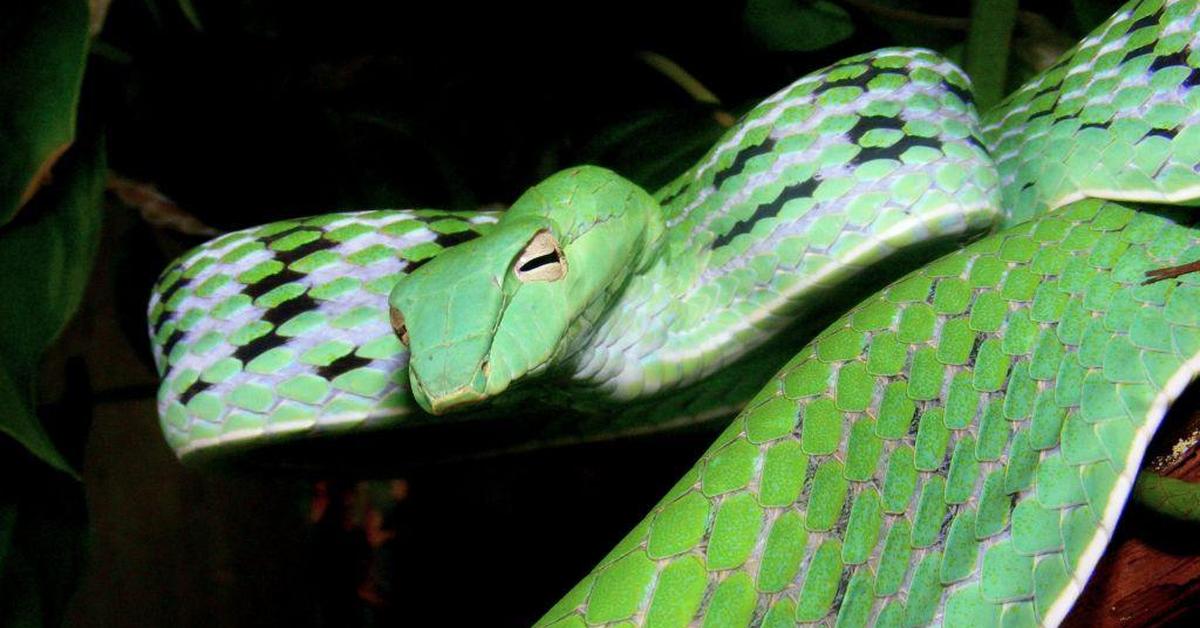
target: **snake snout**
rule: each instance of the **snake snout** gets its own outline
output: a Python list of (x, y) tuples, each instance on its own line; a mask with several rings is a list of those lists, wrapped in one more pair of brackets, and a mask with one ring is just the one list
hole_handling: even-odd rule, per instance
[[(486, 401), (489, 397), (487, 390), (487, 377), (488, 367), (486, 359), (481, 365), (467, 371), (435, 369), (424, 377), (421, 370), (410, 362), (410, 379), (411, 389), (418, 404), (427, 412), (434, 415), (443, 415), (459, 411)], [(451, 373), (471, 372), (475, 375), (466, 378), (452, 376)]]
[(435, 415), (442, 415), (459, 411), (478, 404), (486, 400), (486, 395), (481, 391), (466, 386), (457, 390), (435, 397), (428, 398), (430, 412)]

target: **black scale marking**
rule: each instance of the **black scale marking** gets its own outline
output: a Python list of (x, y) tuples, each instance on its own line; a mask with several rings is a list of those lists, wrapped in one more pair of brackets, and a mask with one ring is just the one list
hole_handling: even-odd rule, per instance
[(197, 380), (190, 385), (179, 397), (179, 402), (185, 405), (196, 395), (212, 387), (212, 385), (207, 382)]
[(289, 265), (311, 254), (319, 251), (326, 250), (336, 247), (338, 243), (320, 237), (287, 251), (274, 251), (275, 258), (287, 265)]
[(407, 264), (403, 270), (407, 274), (411, 274), (419, 268), (432, 260), (434, 256), (430, 256), (420, 260), (414, 261), (410, 261), (406, 260)]
[(287, 343), (289, 339), (278, 335), (274, 330), (255, 339), (244, 345), (238, 347), (233, 353), (233, 357), (241, 361), (243, 365), (247, 364), (255, 358), (264, 353), (270, 350), (283, 345)]
[(1122, 60), (1121, 63), (1124, 64), (1132, 59), (1152, 53), (1155, 47), (1156, 43), (1151, 43), (1129, 51)]
[[(438, 234), (434, 241), (444, 248), (448, 248), (474, 239), (482, 235), (478, 232), (473, 230), (466, 230), (448, 234)], [(403, 269), (404, 274), (411, 274), (437, 256), (436, 254), (419, 260), (414, 261), (405, 259), (406, 265)]]
[(1061, 82), (1055, 84), (1048, 87), (1043, 88), (1035, 93), (1030, 97), (1030, 101), (1035, 100), (1040, 97), (1053, 92), (1061, 87)]
[(181, 341), (185, 334), (182, 330), (175, 329), (166, 340), (163, 344), (162, 349), (162, 354), (165, 358), (170, 355), (174, 347)]
[(263, 278), (256, 283), (247, 285), (243, 288), (243, 292), (249, 296), (254, 300), (272, 290), (285, 284), (295, 282), (302, 279), (307, 275), (297, 272), (285, 267), (277, 273)]
[(859, 164), (878, 159), (893, 159), (898, 160), (903, 153), (910, 148), (921, 146), (942, 150), (943, 144), (939, 139), (907, 135), (889, 147), (863, 147), (860, 153), (851, 162), (855, 164)]
[(171, 287), (161, 293), (159, 302), (164, 306), (164, 315), (166, 311), (165, 309), (168, 303), (177, 293), (181, 289), (190, 285), (190, 280), (181, 276)]
[(268, 333), (263, 335), (236, 349), (233, 356), (245, 365), (260, 355), (272, 349), (285, 345), (290, 339), (278, 334), (278, 327), (301, 313), (315, 310), (320, 306), (312, 297), (305, 293), (284, 302), (273, 308), (268, 309), (263, 315), (261, 320), (271, 323), (274, 328)]
[(342, 374), (369, 364), (371, 360), (350, 353), (337, 359), (325, 366), (320, 367), (316, 370), (318, 375), (328, 380), (332, 380)]
[(435, 241), (441, 246), (448, 248), (477, 238), (480, 234), (472, 230), (468, 229), (459, 232), (444, 234), (437, 234)]
[(1126, 32), (1131, 33), (1145, 27), (1157, 26), (1162, 18), (1164, 9), (1160, 7), (1155, 13), (1140, 18), (1132, 23), (1129, 27)]
[(267, 310), (261, 319), (270, 322), (275, 328), (288, 321), (297, 315), (318, 309), (319, 305), (317, 301), (305, 293), (284, 302), (274, 307)]
[(666, 197), (660, 202), (660, 206), (665, 207), (669, 205), (678, 198), (688, 189), (688, 185), (683, 185), (677, 190)]
[(724, 246), (741, 234), (750, 232), (756, 222), (763, 219), (776, 216), (785, 204), (793, 199), (811, 197), (813, 192), (819, 184), (819, 180), (814, 177), (787, 187), (783, 189), (775, 200), (758, 206), (749, 218), (737, 222), (730, 231), (717, 237), (712, 245), (714, 249)]
[(1139, 141), (1152, 137), (1162, 137), (1172, 141), (1180, 129), (1177, 127), (1170, 129), (1154, 128), (1148, 131)]
[[(868, 83), (876, 77), (888, 74), (907, 77), (908, 73), (897, 69), (886, 68), (881, 68), (871, 65), (856, 77), (839, 79), (822, 83), (811, 92), (811, 96), (815, 97), (827, 91), (840, 87), (845, 87), (849, 86), (861, 88), (865, 91), (868, 90)], [(832, 66), (830, 71), (836, 68), (840, 66)]]
[(971, 105), (974, 103), (973, 96), (969, 90), (959, 86), (955, 85), (944, 79), (943, 78), (941, 86), (946, 90), (952, 93), (960, 99), (964, 104)]
[(154, 321), (152, 325), (152, 335), (156, 338), (167, 322), (173, 319), (172, 312), (168, 311), (164, 308), (159, 315)]
[(1152, 73), (1160, 69), (1177, 66), (1190, 67), (1187, 62), (1187, 58), (1191, 52), (1189, 47), (1185, 46), (1184, 48), (1174, 53), (1169, 54), (1156, 57), (1147, 70)]
[(847, 133), (847, 135), (853, 143), (858, 144), (866, 133), (872, 130), (881, 129), (899, 130), (902, 131), (905, 123), (902, 119), (886, 116), (863, 116), (858, 119), (855, 124)]
[(713, 176), (713, 187), (719, 189), (724, 182), (730, 178), (742, 172), (745, 168), (749, 160), (760, 155), (768, 154), (775, 148), (775, 140), (768, 137), (766, 140), (759, 144), (752, 146), (737, 153), (732, 164), (727, 169), (719, 171)]
[(311, 231), (315, 229), (301, 225), (295, 225), (284, 230), (270, 235), (258, 238), (259, 241), (266, 245), (268, 245), (283, 238), (298, 232), (305, 231)]
[(1044, 75), (1048, 76), (1059, 70), (1068, 66), (1074, 59), (1074, 58), (1078, 53), (1075, 51), (1071, 51), (1070, 56), (1064, 56), (1050, 67), (1046, 69)]
[[(277, 327), (299, 314), (317, 309), (319, 305), (309, 294), (302, 294), (266, 311), (262, 319)], [(236, 348), (232, 355), (245, 365), (269, 350), (285, 345), (290, 340), (272, 331)], [(304, 275), (285, 267), (279, 272), (244, 288), (244, 292), (254, 299), (281, 285), (301, 279)], [(275, 258), (288, 265), (314, 252), (335, 247), (339, 244), (321, 237), (287, 251), (274, 251)], [(367, 359), (347, 355), (317, 370), (331, 379), (342, 373), (371, 362)], [(196, 395), (210, 388), (212, 384), (198, 380), (186, 389), (179, 397), (181, 403), (186, 404)], [(185, 334), (177, 329), (163, 344), (163, 352), (166, 356)], [(311, 229), (298, 226), (262, 239), (267, 245), (290, 234)], [(181, 279), (162, 296), (164, 303), (177, 290), (187, 284), (186, 280)], [(164, 313), (156, 325), (160, 327), (169, 317)]]

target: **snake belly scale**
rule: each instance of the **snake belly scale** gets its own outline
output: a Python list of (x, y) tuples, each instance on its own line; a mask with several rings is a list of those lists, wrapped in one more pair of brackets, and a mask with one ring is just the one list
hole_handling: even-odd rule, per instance
[[(1057, 625), (1078, 595), (1111, 535), (1147, 445), (1167, 409), (1200, 368), (1200, 279), (1190, 274), (1145, 284), (1146, 272), (1200, 260), (1200, 234), (1190, 205), (1200, 196), (1200, 27), (1196, 2), (1131, 1), (1049, 69), (978, 121), (964, 74), (929, 50), (888, 49), (853, 57), (802, 78), (753, 109), (695, 166), (653, 197), (611, 171), (586, 166), (562, 172), (531, 188), (504, 214), (398, 211), (332, 214), (233, 233), (202, 246), (167, 268), (151, 300), (150, 322), (163, 382), (158, 401), (167, 439), (184, 459), (256, 454), (258, 446), (443, 423), (463, 430), (532, 402), (570, 410), (574, 441), (670, 427), (741, 410), (728, 429), (643, 521), (540, 621), (545, 625)], [(832, 313), (843, 314), (818, 334), (810, 322)]]

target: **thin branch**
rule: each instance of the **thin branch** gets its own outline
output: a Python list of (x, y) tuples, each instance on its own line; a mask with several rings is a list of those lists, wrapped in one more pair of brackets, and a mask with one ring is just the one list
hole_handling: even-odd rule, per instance
[(970, 18), (933, 15), (909, 10), (879, 5), (867, 0), (840, 0), (840, 4), (846, 5), (883, 19), (903, 22), (945, 30), (967, 31), (970, 26)]
[(213, 236), (221, 232), (205, 224), (197, 218), (184, 210), (163, 194), (152, 184), (131, 180), (110, 171), (106, 183), (106, 188), (115, 194), (122, 203), (137, 210), (145, 221), (154, 226), (171, 230), (188, 235)]
[(733, 125), (735, 121), (734, 116), (722, 108), (720, 99), (702, 83), (681, 66), (672, 60), (658, 53), (645, 51), (638, 53), (639, 58), (645, 63), (665, 76), (682, 89), (697, 102), (715, 107), (713, 114), (714, 120), (723, 127), (727, 128)]

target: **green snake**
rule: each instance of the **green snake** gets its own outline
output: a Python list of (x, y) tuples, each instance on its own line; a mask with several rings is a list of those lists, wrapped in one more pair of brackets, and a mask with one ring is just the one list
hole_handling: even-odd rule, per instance
[[(433, 425), (446, 438), (501, 421), (515, 429), (485, 446), (510, 450), (677, 428), (739, 414), (700, 460), (609, 555), (540, 620), (540, 625), (926, 625), (1057, 625), (1069, 611), (1109, 540), (1149, 442), (1169, 406), (1200, 369), (1200, 276), (1186, 273), (1200, 256), (1200, 226), (1189, 206), (1200, 198), (1200, 7), (1196, 2), (1132, 1), (1039, 76), (979, 119), (965, 74), (933, 51), (895, 48), (852, 57), (800, 79), (748, 112), (695, 166), (653, 196), (614, 172), (588, 165), (558, 173), (528, 190), (503, 214), (427, 210), (352, 212), (285, 221), (222, 236), (186, 254), (165, 271), (151, 299), (149, 321), (162, 381), (158, 401), (164, 434), (181, 459), (201, 462), (261, 456), (290, 443), (337, 443), (338, 435), (418, 434)], [(1190, 512), (1173, 485), (1150, 482), (1145, 494)]]

